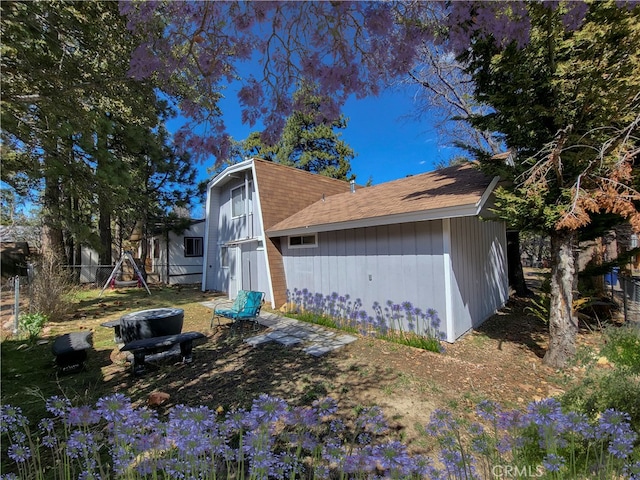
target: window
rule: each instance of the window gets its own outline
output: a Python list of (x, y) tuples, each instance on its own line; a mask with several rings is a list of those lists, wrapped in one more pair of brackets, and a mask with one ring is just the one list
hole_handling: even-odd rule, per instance
[(224, 246), (222, 247), (221, 248), (221, 267), (224, 268), (228, 268), (229, 266), (229, 260), (228, 247)]
[(248, 184), (248, 192), (246, 192), (245, 184), (231, 190), (231, 201), (232, 217), (240, 217), (245, 216), (248, 210), (249, 215), (253, 213), (252, 196), (252, 183), (251, 180)]
[(289, 241), (289, 248), (302, 248), (317, 247), (317, 234), (312, 234), (314, 235), (310, 235), (292, 236), (288, 237)]
[(203, 237), (184, 237), (184, 252), (185, 257), (203, 257)]
[(236, 188), (231, 191), (232, 211), (232, 217), (239, 217), (245, 215), (245, 186), (241, 186)]

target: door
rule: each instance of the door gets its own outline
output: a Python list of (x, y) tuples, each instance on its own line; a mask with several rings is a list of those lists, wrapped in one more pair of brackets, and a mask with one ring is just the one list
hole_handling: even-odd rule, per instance
[(242, 274), (241, 267), (241, 254), (240, 245), (228, 246), (229, 277), (228, 280), (229, 299), (235, 299), (239, 290), (240, 290), (242, 285), (241, 274)]

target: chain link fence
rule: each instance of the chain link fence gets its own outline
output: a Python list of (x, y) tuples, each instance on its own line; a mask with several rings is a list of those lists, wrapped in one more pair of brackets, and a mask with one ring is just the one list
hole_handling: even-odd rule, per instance
[(615, 273), (605, 275), (605, 279), (609, 289), (612, 300), (616, 303), (623, 313), (625, 321), (625, 323), (640, 326), (640, 278), (624, 276)]
[[(69, 273), (70, 277), (74, 283), (84, 285), (89, 285), (101, 288), (106, 282), (114, 269), (114, 265), (64, 265), (62, 268)], [(119, 274), (118, 279), (120, 279), (121, 274)]]
[[(156, 264), (154, 269), (143, 272), (146, 283), (175, 284), (197, 284), (201, 282), (202, 278), (202, 266), (189, 264)], [(93, 286), (97, 288), (102, 288), (109, 278), (114, 268), (114, 265), (66, 265), (63, 268), (70, 273), (72, 280), (77, 284)], [(116, 275), (118, 281), (135, 279), (133, 269), (126, 262)]]

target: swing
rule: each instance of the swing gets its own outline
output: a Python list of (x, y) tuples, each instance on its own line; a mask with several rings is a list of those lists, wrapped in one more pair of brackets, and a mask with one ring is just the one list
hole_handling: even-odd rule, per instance
[[(123, 252), (123, 254), (112, 271), (111, 274), (105, 283), (99, 295), (100, 298), (108, 285), (112, 288), (123, 286), (122, 287), (144, 286), (150, 296), (151, 293), (146, 282), (136, 264), (130, 252)], [(115, 278), (119, 269), (125, 260), (129, 261), (132, 266), (136, 276), (137, 280), (129, 281), (119, 281)]]

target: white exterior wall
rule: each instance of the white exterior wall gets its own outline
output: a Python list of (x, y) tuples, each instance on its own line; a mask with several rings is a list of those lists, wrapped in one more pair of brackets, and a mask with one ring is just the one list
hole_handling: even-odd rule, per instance
[[(227, 292), (233, 298), (237, 290), (244, 289), (256, 290), (265, 292), (265, 299), (269, 301), (269, 282), (266, 263), (266, 253), (263, 245), (264, 235), (257, 206), (256, 192), (251, 169), (246, 169), (233, 175), (232, 179), (220, 186), (214, 186), (209, 189), (207, 200), (207, 237), (205, 243), (205, 282), (202, 290), (222, 291)], [(235, 217), (232, 214), (232, 190), (243, 185), (249, 190), (244, 215)], [(224, 246), (228, 248), (229, 264), (226, 268), (221, 266), (221, 253)]]
[(289, 292), (306, 289), (313, 294), (320, 293), (325, 297), (334, 293), (341, 295), (349, 294), (352, 300), (361, 299), (363, 309), (372, 316), (375, 301), (385, 306), (388, 300), (400, 304), (407, 301), (423, 310), (434, 309), (438, 314), (447, 341), (453, 342), (469, 329), (478, 326), (504, 304), (508, 298), (508, 286), (506, 248), (506, 232), (503, 222), (482, 222), (476, 217), (456, 218), (318, 233), (317, 247), (305, 248), (289, 248), (287, 236), (281, 239), (287, 285)]
[(99, 256), (97, 251), (85, 246), (81, 246), (80, 273), (80, 283), (92, 283), (96, 282), (97, 269), (99, 265)]
[(508, 299), (508, 285), (506, 243), (506, 230), (503, 222), (483, 221), (475, 216), (450, 219), (451, 259), (451, 304), (453, 323), (452, 337), (447, 341), (453, 341), (472, 328), (477, 327), (505, 304)]
[(287, 286), (289, 291), (308, 289), (311, 293), (349, 295), (352, 301), (359, 298), (362, 302), (362, 307), (370, 316), (374, 316), (373, 303), (377, 302), (384, 307), (389, 300), (395, 303), (409, 302), (424, 311), (434, 308), (441, 319), (443, 330), (446, 319), (445, 286), (443, 280), (443, 256), (442, 221), (434, 221), (402, 224), (318, 233), (318, 247), (289, 249), (286, 236), (281, 239)]
[[(174, 284), (196, 284), (201, 282), (203, 269), (205, 222), (200, 222), (192, 225), (191, 227), (180, 234), (169, 232), (167, 246), (167, 235), (155, 236), (152, 240), (157, 240), (157, 244), (158, 252), (155, 251), (154, 242), (151, 242), (151, 248), (149, 254), (152, 260), (152, 272), (158, 275), (158, 280), (162, 283), (173, 285)], [(199, 237), (203, 239), (203, 256), (193, 257), (189, 257), (185, 256), (184, 241), (185, 237)]]

